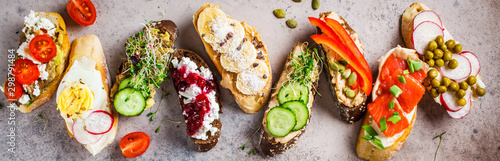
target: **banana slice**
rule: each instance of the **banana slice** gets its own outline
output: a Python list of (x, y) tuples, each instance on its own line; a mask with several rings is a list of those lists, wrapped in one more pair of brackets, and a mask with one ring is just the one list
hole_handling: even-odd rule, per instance
[(208, 8), (200, 12), (197, 24), (198, 26), (199, 34), (201, 35), (205, 42), (209, 43), (212, 47), (217, 53), (229, 53), (234, 51), (240, 44), (244, 37), (245, 33), (244, 29), (240, 22), (232, 19), (220, 10), (221, 9), (214, 8)]
[(266, 85), (269, 78), (269, 74), (270, 72), (268, 67), (264, 60), (259, 60), (252, 64), (252, 65), (249, 69), (242, 72), (237, 75), (237, 79), (236, 86), (239, 91), (244, 94), (249, 95), (257, 95)]
[(238, 73), (243, 71), (249, 68), (255, 62), (257, 54), (257, 51), (249, 41), (244, 41), (234, 52), (226, 53), (225, 53), (220, 56), (220, 60), (222, 67), (228, 71)]

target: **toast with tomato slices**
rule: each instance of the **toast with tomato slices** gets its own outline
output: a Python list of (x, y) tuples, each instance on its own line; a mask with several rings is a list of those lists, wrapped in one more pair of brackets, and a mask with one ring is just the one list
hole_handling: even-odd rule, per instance
[(9, 71), (3, 90), (9, 102), (15, 103), (19, 107), (19, 111), (25, 113), (29, 113), (37, 107), (48, 101), (57, 88), (63, 72), (67, 65), (67, 61), (70, 49), (69, 39), (66, 30), (66, 26), (64, 20), (58, 13), (46, 12), (37, 12), (31, 11), (29, 15), (25, 17), (25, 24), (19, 39), (19, 46), (15, 55), (15, 61)]
[[(387, 160), (396, 154), (400, 149), (408, 137), (415, 122), (417, 110), (417, 105), (426, 91), (422, 83), (426, 76), (429, 67), (426, 63), (419, 60), (415, 50), (403, 48), (399, 46), (390, 51), (378, 60), (379, 66), (378, 65), (379, 72), (372, 93), (372, 102), (367, 105), (367, 112), (364, 117), (358, 139), (356, 150), (359, 158), (367, 160)], [(397, 94), (398, 89), (402, 92)]]
[[(362, 118), (362, 117), (366, 110), (367, 98), (370, 93), (363, 92), (365, 91), (369, 92), (371, 90), (362, 90), (361, 86), (358, 82), (361, 76), (360, 73), (367, 73), (366, 75), (369, 83), (364, 86), (371, 86), (371, 73), (368, 64), (363, 56), (364, 50), (358, 35), (348, 24), (345, 20), (335, 12), (331, 11), (331, 12), (320, 13), (320, 19), (324, 22), (326, 18), (332, 19), (342, 25), (342, 27), (335, 28), (331, 26), (332, 22), (324, 24), (328, 28), (318, 27), (318, 33), (321, 33), (332, 38), (339, 38), (336, 43), (347, 48), (347, 51), (339, 51), (323, 44), (317, 42), (321, 47), (325, 62), (324, 64), (325, 68), (325, 73), (328, 79), (333, 96), (336, 97), (335, 101), (342, 120), (348, 123), (352, 124)], [(356, 71), (358, 77), (354, 84), (349, 85), (349, 74), (342, 74), (347, 72), (348, 68), (352, 72)], [(367, 71), (358, 71), (353, 68), (352, 64), (357, 62), (361, 63), (359, 65), (365, 66)], [(354, 55), (358, 53), (359, 57), (352, 60), (356, 61), (342, 61), (344, 60), (348, 60), (349, 55)], [(346, 39), (342, 39), (341, 33), (346, 33)], [(349, 96), (345, 93), (351, 91), (355, 94)], [(328, 33), (333, 31), (323, 31), (326, 30), (330, 30), (329, 27), (335, 32), (330, 35)], [(314, 20), (310, 18), (312, 24)], [(324, 23), (322, 22), (315, 22), (318, 23)], [(353, 46), (348, 46), (350, 44)]]

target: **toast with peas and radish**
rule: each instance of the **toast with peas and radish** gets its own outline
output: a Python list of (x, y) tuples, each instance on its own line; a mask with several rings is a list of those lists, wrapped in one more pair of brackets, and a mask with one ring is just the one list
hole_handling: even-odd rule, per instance
[(422, 83), (426, 77), (429, 66), (418, 58), (418, 55), (415, 50), (403, 48), (399, 46), (390, 51), (378, 60), (379, 66), (378, 65), (379, 72), (372, 93), (372, 102), (367, 105), (367, 112), (364, 117), (358, 139), (356, 150), (359, 158), (367, 160), (387, 160), (396, 154), (400, 149), (408, 137), (415, 122), (418, 102), (420, 101), (425, 92), (425, 88)]
[(362, 118), (366, 110), (366, 105), (368, 96), (371, 92), (372, 86), (372, 78), (371, 71), (367, 62), (363, 55), (364, 50), (357, 33), (353, 30), (341, 16), (333, 12), (320, 13), (320, 18), (309, 17), (311, 24), (318, 27), (318, 34), (310, 37), (317, 43), (320, 44), (325, 62), (325, 73), (327, 76), (331, 91), (336, 98), (337, 106), (342, 120), (352, 124)]
[(245, 22), (241, 22), (233, 19), (221, 10), (218, 5), (209, 4), (205, 4), (193, 15), (193, 23), (205, 47), (207, 54), (220, 74), (222, 78), (220, 82), (221, 86), (230, 90), (232, 95), (241, 109), (246, 113), (252, 114), (258, 112), (265, 104), (268, 100), (271, 89), (272, 77), (272, 72), (266, 46), (256, 30)]
[(222, 102), (220, 96), (221, 96), (212, 71), (206, 63), (195, 53), (189, 50), (179, 49), (172, 56), (170, 69), (173, 82), (178, 95), (179, 103), (182, 109), (183, 115), (187, 125), (187, 133), (190, 137), (198, 151), (205, 152), (216, 146), (220, 136), (222, 124), (220, 120), (219, 114), (222, 113)]
[(28, 113), (49, 100), (52, 95), (56, 90), (65, 69), (67, 65), (67, 61), (70, 49), (69, 39), (67, 34), (64, 20), (58, 13), (44, 12), (38, 12), (30, 11), (29, 15), (25, 17), (24, 26), (21, 34), (19, 38), (19, 46), (16, 52), (15, 61), (11, 62), (13, 66), (9, 70), (7, 80), (2, 88), (8, 101), (16, 104), (21, 112)]
[(260, 147), (263, 154), (272, 157), (285, 151), (295, 144), (298, 139), (305, 131), (310, 119), (312, 111), (312, 107), (318, 84), (319, 76), (321, 69), (321, 58), (316, 51), (309, 48), (306, 43), (296, 43), (288, 57), (280, 77), (274, 89), (267, 109), (264, 114), (262, 125), (263, 132), (260, 139)]
[(438, 14), (422, 3), (418, 1), (406, 9), (402, 16), (401, 31), (405, 43), (407, 47), (415, 49), (420, 55), (420, 59), (425, 60), (430, 67), (429, 76), (424, 82), (424, 84), (431, 95), (437, 103), (443, 106), (452, 118), (462, 118), (466, 116), (474, 105), (474, 101), (485, 94), (485, 89), (486, 85), (483, 83), (479, 74), (481, 68), (479, 60), (474, 53), (467, 51), (463, 51), (463, 46), (456, 41), (444, 26)]

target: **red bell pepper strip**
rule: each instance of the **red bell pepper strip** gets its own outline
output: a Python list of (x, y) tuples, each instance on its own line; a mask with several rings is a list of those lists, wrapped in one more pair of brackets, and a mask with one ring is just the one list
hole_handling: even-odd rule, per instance
[(317, 43), (328, 47), (335, 51), (338, 54), (343, 58), (348, 60), (351, 63), (349, 64), (356, 72), (357, 70), (360, 77), (361, 77), (363, 81), (360, 85), (362, 90), (368, 95), (371, 93), (372, 87), (371, 72), (366, 72), (362, 66), (361, 66), (357, 60), (349, 55), (350, 51), (338, 40), (336, 40), (325, 35), (312, 35), (311, 38)]
[(337, 37), (335, 38), (339, 39), (337, 35), (333, 30), (333, 29), (326, 24), (323, 20), (316, 18), (312, 17), (308, 17), (309, 20), (311, 24), (320, 28), (323, 34), (327, 35), (327, 36), (332, 38)]

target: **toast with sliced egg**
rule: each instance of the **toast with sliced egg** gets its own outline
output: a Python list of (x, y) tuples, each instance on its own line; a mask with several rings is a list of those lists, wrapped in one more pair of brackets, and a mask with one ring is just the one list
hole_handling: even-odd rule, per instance
[(108, 97), (111, 81), (105, 58), (101, 44), (97, 36), (93, 35), (88, 35), (78, 38), (73, 41), (68, 67), (62, 76), (62, 80), (58, 87), (57, 94), (57, 107), (61, 116), (65, 121), (69, 136), (73, 137), (87, 149), (91, 154), (96, 155), (105, 147), (113, 142), (117, 131), (118, 119), (118, 113), (111, 108), (111, 104)]
[(314, 98), (318, 84), (319, 76), (321, 69), (321, 59), (316, 52), (308, 47), (306, 43), (295, 44), (288, 57), (280, 77), (273, 92), (267, 109), (264, 114), (262, 125), (263, 132), (260, 139), (260, 143), (261, 152), (267, 156), (272, 157), (285, 151), (295, 144), (298, 139), (305, 131), (311, 116)]
[(151, 107), (155, 104), (154, 97), (156, 93), (155, 88), (158, 88), (167, 76), (171, 55), (174, 53), (174, 43), (177, 38), (178, 32), (177, 26), (173, 21), (167, 20), (151, 21), (146, 24), (143, 30), (129, 37), (125, 45), (125, 49), (127, 57), (120, 67), (119, 72), (116, 76), (116, 81), (111, 90), (110, 96), (114, 106), (118, 113), (127, 116), (135, 116), (139, 115), (146, 109)]
[(233, 19), (220, 10), (218, 5), (209, 4), (205, 4), (193, 15), (193, 23), (205, 47), (206, 52), (216, 68), (219, 72), (222, 78), (220, 82), (221, 86), (230, 90), (237, 103), (243, 111), (250, 114), (258, 112), (262, 108), (269, 98), (271, 88), (272, 74), (266, 46), (256, 30), (245, 22), (240, 22)]
[(15, 58), (8, 57), (13, 66), (9, 66), (9, 72), (7, 77), (7, 81), (2, 89), (6, 97), (9, 101), (14, 103), (19, 107), (19, 111), (25, 113), (29, 113), (37, 107), (48, 101), (57, 88), (63, 72), (66, 67), (70, 48), (69, 39), (67, 34), (64, 20), (58, 13), (46, 12), (38, 12), (30, 11), (29, 15), (25, 17), (25, 24), (19, 39), (19, 46), (17, 51), (9, 51), (15, 54)]
[(357, 33), (350, 27), (344, 19), (335, 12), (329, 12), (321, 13), (319, 19), (310, 17), (309, 19), (312, 24), (318, 27), (318, 34), (312, 36), (313, 40), (321, 46), (322, 52), (326, 63), (324, 65), (326, 69), (325, 73), (328, 79), (332, 93), (336, 97), (335, 101), (342, 120), (351, 124), (361, 119), (366, 110), (367, 98), (371, 91), (372, 80), (371, 71), (367, 62), (363, 55), (364, 50)]
[(220, 97), (221, 95), (212, 71), (206, 63), (195, 53), (191, 51), (183, 49), (179, 49), (173, 54), (170, 68), (172, 80), (178, 95), (179, 102), (187, 127), (186, 132), (191, 138), (198, 151), (205, 152), (216, 146), (220, 136), (222, 124), (220, 120), (219, 114), (222, 113), (222, 101)]
[(429, 76), (424, 83), (427, 89), (436, 102), (444, 107), (450, 116), (457, 119), (465, 117), (470, 111), (474, 105), (474, 101), (485, 94), (485, 86), (479, 74), (481, 67), (478, 57), (472, 52), (462, 50), (462, 45), (455, 40), (446, 28), (437, 13), (433, 11), (423, 3), (419, 2), (413, 4), (402, 14), (401, 31), (406, 47), (415, 49), (420, 55), (420, 59), (424, 60), (431, 66)]
[(372, 102), (367, 105), (367, 112), (364, 117), (357, 141), (356, 151), (359, 158), (367, 160), (387, 160), (396, 154), (400, 149), (408, 137), (415, 122), (417, 110), (417, 105), (425, 93), (425, 88), (422, 83), (427, 75), (429, 67), (426, 63), (418, 59), (418, 56), (415, 50), (403, 48), (399, 46), (390, 51), (378, 60), (378, 66), (379, 72), (372, 93)]

